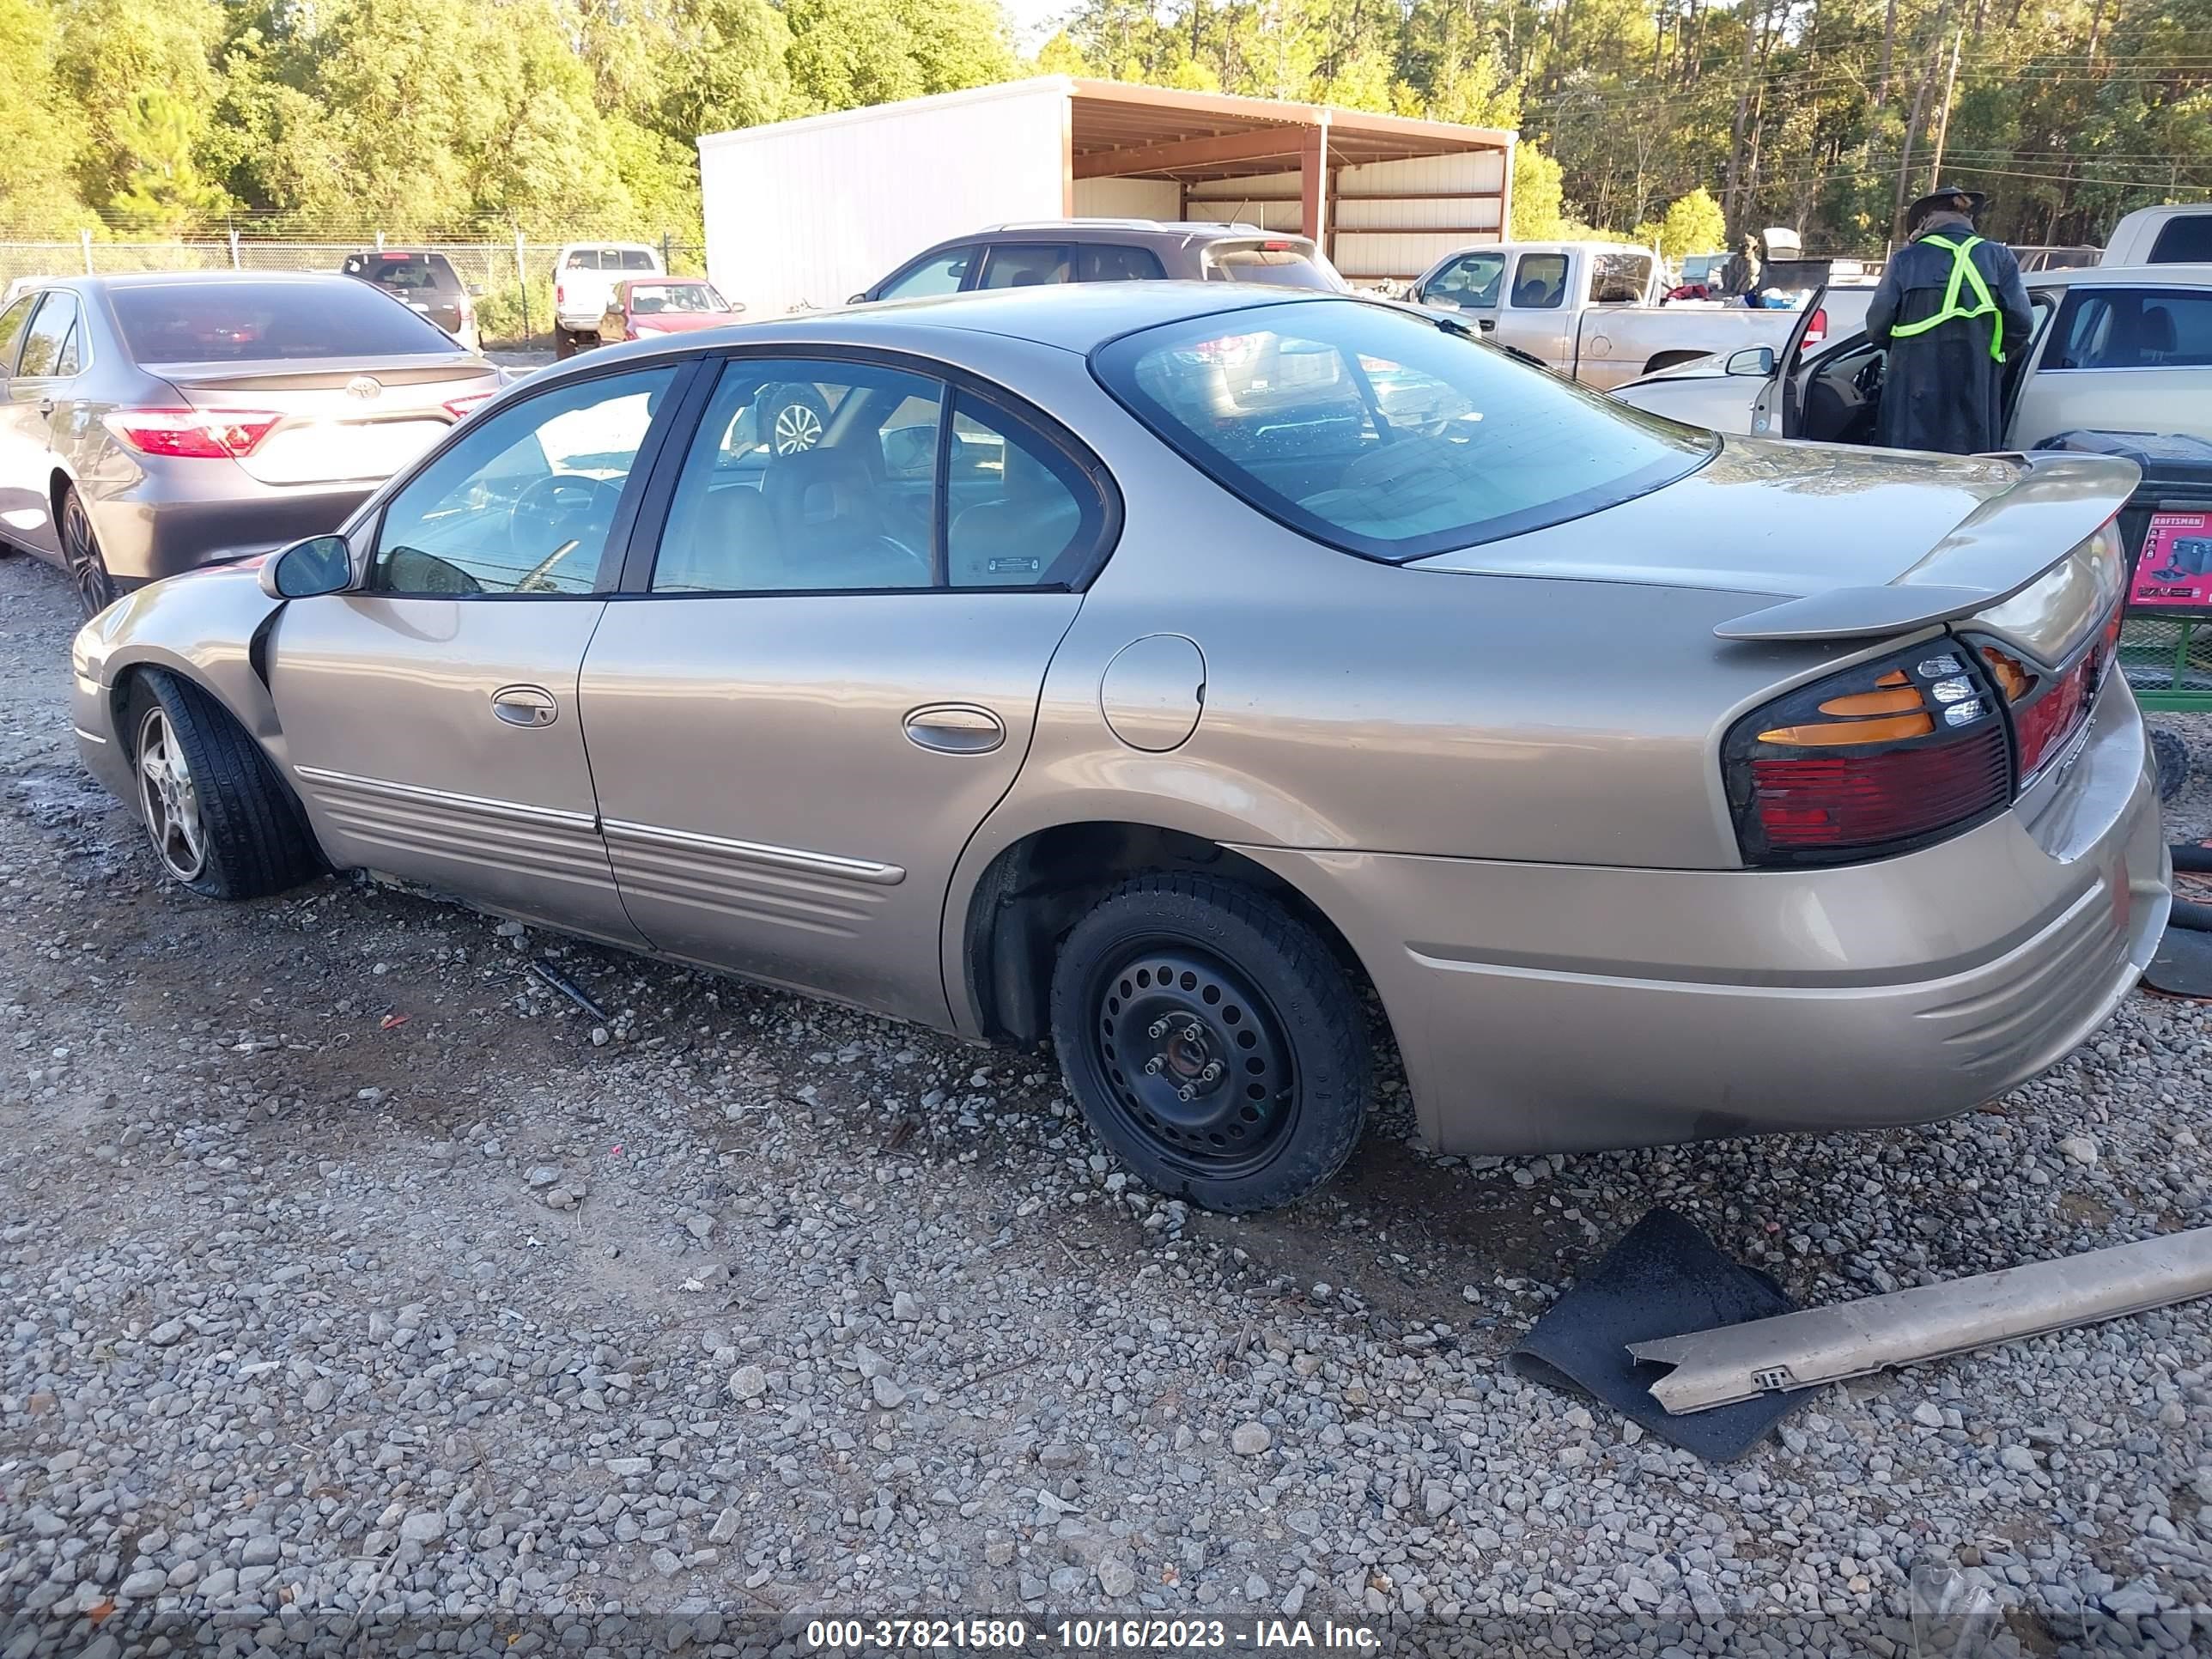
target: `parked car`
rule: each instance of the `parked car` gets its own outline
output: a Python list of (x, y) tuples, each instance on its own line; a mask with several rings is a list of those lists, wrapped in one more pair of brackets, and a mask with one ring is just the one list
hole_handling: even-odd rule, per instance
[(851, 301), (855, 303), (1060, 283), (1139, 280), (1222, 281), (1322, 291), (1345, 291), (1348, 286), (1310, 238), (1270, 233), (1251, 224), (1119, 219), (1077, 219), (1002, 224), (932, 246)]
[(2212, 202), (2146, 208), (2127, 214), (2118, 222), (2097, 264), (2110, 266), (2172, 264), (2212, 264)]
[[(2087, 428), (2177, 433), (2212, 439), (2212, 264), (2124, 267), (2104, 265), (2044, 270), (2025, 278), (2037, 321), (2033, 340), (2010, 373), (2008, 447), (2029, 449), (2063, 432)], [(1711, 429), (1856, 444), (1873, 443), (1887, 353), (1861, 331), (1800, 356), (1792, 343), (1779, 355), (1753, 348), (1720, 362), (1697, 364), (1621, 387), (1613, 395), (1638, 407)]]
[(68, 569), (88, 614), (111, 602), (118, 590), (222, 556), (265, 550), (338, 525), (373, 489), (500, 387), (494, 368), (379, 288), (335, 274), (246, 275), (226, 272), (99, 276), (61, 280), (21, 297), (0, 316), (0, 537)]
[(341, 273), (374, 283), (439, 326), (470, 351), (480, 351), (482, 342), (474, 309), (474, 296), (446, 254), (434, 250), (368, 249), (346, 256)]
[[(2138, 475), (2124, 460), (2053, 453), (2025, 461), (1849, 454), (1698, 432), (1592, 396), (1407, 306), (1310, 292), (1131, 282), (833, 313), (625, 347), (518, 385), (383, 489), (343, 527), (264, 562), (150, 586), (76, 637), (74, 717), (87, 764), (141, 811), (167, 877), (216, 898), (274, 892), (330, 866), (374, 867), (532, 921), (994, 1041), (1054, 1041), (1073, 1093), (1103, 1140), (1160, 1190), (1239, 1212), (1292, 1200), (1340, 1167), (1369, 1109), (1372, 988), (1431, 1146), (1451, 1153), (1575, 1150), (1731, 1133), (1911, 1123), (1969, 1109), (2051, 1065), (2105, 1020), (2160, 938), (2170, 900), (2144, 727), (2110, 656), (2121, 584), (2110, 519)], [(832, 413), (816, 447), (779, 456), (748, 420), (769, 388), (803, 375)], [(1370, 395), (1377, 374), (1429, 388), (1415, 423), (1399, 427)]]
[(2085, 246), (2045, 245), (2011, 245), (2011, 249), (2024, 275), (2050, 270), (2069, 269), (2095, 265), (2100, 262), (2101, 249)]
[(712, 285), (700, 279), (653, 277), (618, 281), (614, 286), (599, 327), (599, 338), (602, 343), (617, 343), (634, 339), (725, 325), (733, 321), (744, 307), (727, 301)]
[(554, 262), (556, 356), (562, 361), (599, 342), (601, 321), (617, 284), (628, 278), (666, 273), (659, 251), (647, 245), (630, 243), (572, 243), (559, 248)]
[[(1753, 309), (1736, 302), (1680, 301), (1663, 304), (1656, 258), (1646, 247), (1601, 242), (1488, 244), (1459, 251), (1439, 260), (1414, 283), (1410, 296), (1417, 304), (1469, 319), (1500, 343), (1523, 349), (1567, 378), (1604, 389), (1675, 364), (1762, 343), (1779, 348), (1798, 320), (1790, 309)], [(1815, 328), (1826, 328), (1826, 318), (1815, 313)]]

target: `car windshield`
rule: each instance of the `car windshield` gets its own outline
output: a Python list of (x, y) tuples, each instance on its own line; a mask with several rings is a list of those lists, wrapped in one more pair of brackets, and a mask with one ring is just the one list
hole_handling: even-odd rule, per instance
[(123, 337), (134, 359), (141, 363), (399, 356), (453, 353), (453, 338), (372, 285), (331, 276), (317, 281), (258, 282), (248, 280), (115, 286), (108, 296)]
[(635, 314), (719, 313), (728, 309), (717, 292), (705, 283), (677, 283), (662, 284), (636, 284), (631, 289), (631, 311)]
[(1717, 449), (1717, 438), (1604, 398), (1474, 341), (1463, 326), (1395, 307), (1353, 301), (1310, 301), (1214, 314), (1125, 335), (1093, 354), (1094, 372), (1110, 392), (1194, 465), (1254, 507), (1317, 541), (1369, 557), (1401, 562), (1565, 521), (1650, 492), (1695, 470)]

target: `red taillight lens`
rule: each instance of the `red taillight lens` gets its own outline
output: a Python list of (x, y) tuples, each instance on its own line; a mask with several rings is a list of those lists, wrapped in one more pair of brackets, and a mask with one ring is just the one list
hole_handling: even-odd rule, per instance
[(1744, 856), (1754, 866), (1834, 863), (1893, 854), (1962, 830), (2008, 805), (2012, 796), (2012, 749), (1997, 696), (1966, 647), (1941, 638), (1799, 688), (1736, 722), (1723, 749), (1729, 797)]
[(447, 401), (441, 406), (458, 421), (462, 419), (495, 394), (490, 391), (458, 397)]
[(1809, 322), (1801, 345), (1801, 352), (1825, 342), (1828, 329), (1828, 319), (1824, 308), (1815, 311)]
[(2121, 614), (2117, 607), (2093, 644), (2083, 649), (2069, 666), (2053, 675), (1999, 646), (1983, 644), (1978, 651), (2009, 706), (2019, 755), (2019, 775), (2023, 785), (2033, 780), (2081, 728), (2117, 649)]
[(565, 283), (556, 283), (555, 295), (556, 305), (565, 303)]
[(132, 449), (149, 456), (199, 459), (238, 459), (251, 453), (282, 417), (279, 414), (263, 410), (168, 409), (118, 409), (102, 417), (106, 428)]

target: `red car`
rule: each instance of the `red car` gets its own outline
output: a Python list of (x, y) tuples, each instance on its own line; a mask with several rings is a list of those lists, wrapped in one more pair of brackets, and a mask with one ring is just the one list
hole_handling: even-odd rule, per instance
[(609, 343), (718, 326), (730, 322), (745, 308), (726, 301), (712, 285), (702, 280), (654, 276), (617, 282), (599, 325), (599, 339)]

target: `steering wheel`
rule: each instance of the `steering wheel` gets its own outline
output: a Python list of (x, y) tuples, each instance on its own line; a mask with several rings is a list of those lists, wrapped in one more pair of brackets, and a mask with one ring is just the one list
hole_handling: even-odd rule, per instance
[(621, 494), (617, 483), (584, 474), (553, 473), (533, 480), (517, 495), (510, 512), (508, 536), (509, 551), (518, 561), (536, 552), (550, 538), (552, 549), (532, 568), (514, 591), (530, 591), (545, 581), (550, 572), (595, 531), (602, 536), (611, 527)]
[(1884, 385), (1886, 358), (1880, 354), (1871, 357), (1855, 372), (1852, 383), (1855, 389), (1863, 398), (1871, 400), (1879, 397)]

